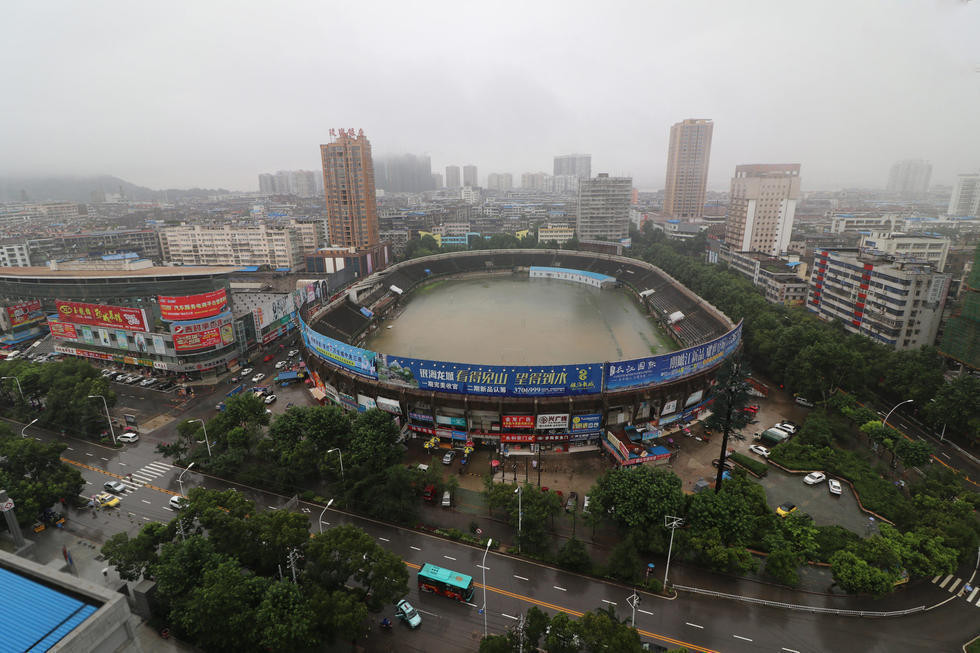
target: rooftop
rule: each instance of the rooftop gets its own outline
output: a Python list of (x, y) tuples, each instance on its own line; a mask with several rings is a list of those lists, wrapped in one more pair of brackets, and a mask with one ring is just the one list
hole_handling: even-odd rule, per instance
[(62, 279), (97, 278), (154, 277), (178, 277), (229, 274), (240, 268), (229, 266), (154, 266), (139, 269), (125, 270), (53, 270), (48, 267), (11, 267), (3, 268), (0, 272), (0, 277)]

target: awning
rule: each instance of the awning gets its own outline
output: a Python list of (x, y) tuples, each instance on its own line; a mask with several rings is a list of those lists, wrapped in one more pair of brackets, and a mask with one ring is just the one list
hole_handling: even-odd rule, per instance
[(312, 397), (318, 401), (322, 401), (327, 397), (326, 393), (318, 388), (314, 387), (310, 389)]

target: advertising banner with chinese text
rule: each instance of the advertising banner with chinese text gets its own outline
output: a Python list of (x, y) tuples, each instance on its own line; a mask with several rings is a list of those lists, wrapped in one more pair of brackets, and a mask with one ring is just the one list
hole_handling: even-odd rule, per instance
[(69, 323), (56, 321), (48, 319), (48, 326), (53, 337), (63, 339), (78, 340), (78, 333), (75, 326)]
[(328, 337), (313, 330), (300, 317), (301, 333), (306, 347), (328, 363), (354, 372), (363, 376), (374, 379), (379, 378), (375, 369), (375, 352), (362, 349)]
[(145, 310), (141, 309), (107, 305), (100, 305), (77, 302), (69, 302), (57, 300), (56, 307), (60, 320), (73, 323), (99, 327), (119, 328), (134, 331), (149, 331)]
[(571, 430), (575, 431), (582, 430), (596, 430), (601, 428), (602, 413), (596, 414), (576, 415), (571, 418)]
[(9, 323), (10, 328), (12, 328), (35, 321), (42, 319), (44, 316), (42, 311), (40, 302), (36, 300), (32, 300), (5, 307), (6, 318)]
[(528, 415), (504, 415), (502, 418), (502, 428), (534, 429), (535, 426), (535, 421), (534, 416)]
[(171, 324), (171, 331), (173, 335), (175, 350), (179, 352), (191, 351), (227, 345), (234, 342), (234, 330), (230, 311), (213, 318), (189, 322), (175, 322)]
[(569, 421), (569, 414), (540, 414), (537, 416), (536, 427), (538, 429), (545, 429), (549, 430), (558, 429), (567, 429)]
[(212, 317), (227, 310), (227, 296), (225, 288), (206, 293), (184, 296), (157, 296), (162, 319), (168, 321), (186, 321)]

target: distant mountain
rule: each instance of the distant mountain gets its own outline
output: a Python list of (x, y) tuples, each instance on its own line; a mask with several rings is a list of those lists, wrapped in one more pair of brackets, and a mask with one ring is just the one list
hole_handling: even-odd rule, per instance
[(133, 184), (117, 177), (105, 175), (82, 177), (62, 176), (40, 177), (8, 177), (0, 176), (0, 202), (15, 202), (70, 201), (82, 203), (92, 202), (101, 196), (121, 193), (128, 200), (142, 201), (173, 200), (183, 197), (202, 197), (230, 192), (224, 189), (175, 189), (155, 190)]

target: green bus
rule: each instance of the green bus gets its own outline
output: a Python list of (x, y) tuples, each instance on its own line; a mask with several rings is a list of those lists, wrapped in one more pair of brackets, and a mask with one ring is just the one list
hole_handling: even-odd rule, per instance
[(435, 592), (459, 601), (468, 602), (472, 601), (474, 590), (472, 577), (461, 573), (439, 567), (432, 564), (427, 563), (418, 571), (418, 587), (420, 591), (429, 592)]

